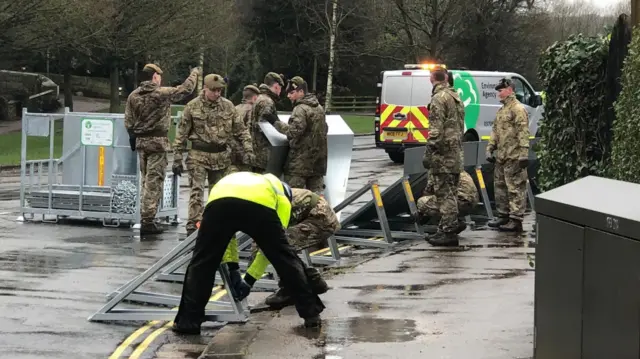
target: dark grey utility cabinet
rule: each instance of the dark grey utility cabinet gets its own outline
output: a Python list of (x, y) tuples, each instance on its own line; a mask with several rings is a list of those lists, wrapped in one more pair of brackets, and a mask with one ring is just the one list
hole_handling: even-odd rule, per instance
[(536, 253), (534, 359), (623, 359), (640, 358), (640, 185), (590, 176), (536, 196), (535, 202), (538, 224)]

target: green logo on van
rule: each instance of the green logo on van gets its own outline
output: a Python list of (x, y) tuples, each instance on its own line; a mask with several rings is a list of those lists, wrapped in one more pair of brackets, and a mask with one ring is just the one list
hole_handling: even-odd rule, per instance
[(465, 132), (469, 129), (476, 127), (476, 123), (479, 116), (480, 108), (479, 98), (480, 94), (477, 87), (475, 80), (468, 72), (460, 71), (452, 71), (454, 79), (454, 87), (464, 104), (465, 108)]

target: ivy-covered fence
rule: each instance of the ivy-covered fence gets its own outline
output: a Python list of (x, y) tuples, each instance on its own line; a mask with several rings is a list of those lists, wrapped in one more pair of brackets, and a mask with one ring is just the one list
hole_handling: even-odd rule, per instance
[[(564, 41), (553, 44), (542, 54), (539, 75), (546, 93), (544, 118), (539, 129), (541, 137), (536, 153), (539, 160), (538, 185), (542, 191), (552, 189), (588, 175), (606, 175), (606, 168), (603, 159), (606, 135), (605, 101), (606, 87), (605, 77), (608, 52), (608, 37), (587, 37), (577, 34)], [(637, 113), (640, 118), (640, 107)]]
[(622, 73), (622, 90), (615, 104), (615, 118), (613, 126), (612, 153), (609, 174), (611, 178), (640, 184), (640, 28), (635, 28), (625, 61)]

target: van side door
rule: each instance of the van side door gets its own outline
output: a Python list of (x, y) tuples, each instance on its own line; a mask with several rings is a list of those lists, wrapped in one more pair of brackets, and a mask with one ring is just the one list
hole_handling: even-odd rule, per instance
[(536, 135), (539, 122), (542, 118), (543, 107), (536, 103), (537, 96), (529, 84), (523, 78), (517, 77), (513, 77), (515, 88), (515, 93), (516, 97), (524, 106), (527, 112), (528, 112), (530, 136), (533, 137)]

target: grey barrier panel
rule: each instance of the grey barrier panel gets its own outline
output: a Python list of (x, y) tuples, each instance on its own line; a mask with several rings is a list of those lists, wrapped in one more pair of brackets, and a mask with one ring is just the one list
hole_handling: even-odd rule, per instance
[[(135, 309), (127, 308), (123, 309), (115, 308), (120, 304), (127, 301), (135, 301), (166, 306), (174, 306), (179, 304), (180, 297), (158, 293), (137, 291), (137, 289), (165, 267), (170, 264), (180, 256), (193, 250), (197, 236), (197, 230), (175, 247), (161, 259), (141, 274), (137, 276), (108, 296), (108, 302), (95, 313), (88, 318), (89, 321), (113, 321), (172, 320), (178, 312), (170, 309)], [(233, 290), (229, 285), (230, 281), (228, 269), (224, 264), (218, 268), (224, 285), (231, 302), (214, 301), (215, 305), (225, 307), (225, 309), (205, 311), (205, 319), (209, 321), (240, 323), (247, 321), (249, 312), (246, 299), (239, 303), (233, 299)]]
[(537, 240), (535, 252), (534, 337), (534, 357), (538, 359), (573, 358), (637, 358), (640, 354), (640, 323), (638, 319), (638, 300), (640, 293), (638, 282), (640, 275), (640, 212), (637, 207), (640, 200), (640, 185), (593, 176), (588, 176), (538, 195), (535, 199), (538, 221)]

